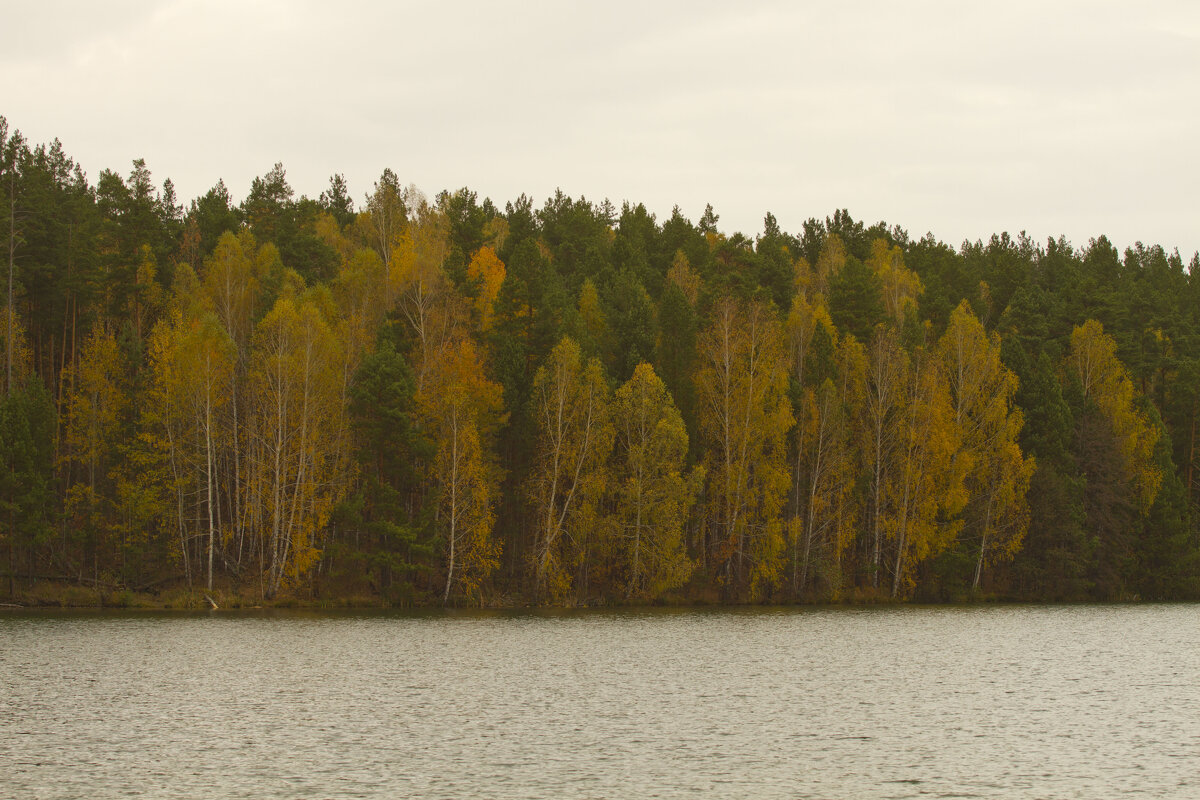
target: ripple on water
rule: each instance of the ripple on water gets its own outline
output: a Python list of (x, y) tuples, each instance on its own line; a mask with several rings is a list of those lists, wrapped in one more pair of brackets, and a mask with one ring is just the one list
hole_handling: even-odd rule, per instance
[(1200, 797), (1200, 627), (1195, 606), (1137, 606), (689, 611), (672, 610), (566, 614), (418, 616), (360, 615), (5, 615), (0, 622), (0, 794), (17, 797), (354, 797), (440, 796), (506, 798), (743, 796), (769, 798), (838, 797)]

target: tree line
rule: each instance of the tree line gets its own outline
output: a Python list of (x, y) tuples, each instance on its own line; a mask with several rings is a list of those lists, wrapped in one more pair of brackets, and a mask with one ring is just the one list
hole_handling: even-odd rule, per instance
[(466, 188), (429, 198), (387, 169), (359, 203), (338, 174), (318, 198), (296, 197), (280, 164), (255, 181), (239, 204), (222, 182), (186, 206), (138, 160), (126, 177), (105, 169), (93, 186), (58, 142), (33, 146), (0, 117), (0, 221), (7, 259), (4, 396), (0, 404), (0, 548), (9, 595), (47, 579), (144, 591), (179, 585), (270, 599), (293, 596), (397, 604), (774, 602), (991, 597), (1050, 600), (1196, 597), (1200, 588), (1195, 425), (1200, 403), (1200, 261), (1140, 243), (1121, 253), (1103, 236), (1082, 247), (1003, 234), (957, 247), (839, 212), (787, 234), (768, 213), (757, 236), (722, 232), (711, 205), (696, 224), (677, 209), (661, 223), (641, 205), (598, 203), (557, 193), (538, 207), (525, 195), (500, 208)]

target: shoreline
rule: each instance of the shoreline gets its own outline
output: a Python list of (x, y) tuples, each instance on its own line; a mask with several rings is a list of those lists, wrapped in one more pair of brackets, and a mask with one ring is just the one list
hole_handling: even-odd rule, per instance
[(103, 612), (116, 611), (233, 613), (251, 611), (424, 613), (505, 612), (599, 612), (643, 609), (664, 610), (834, 609), (839, 608), (970, 607), (1048, 605), (1057, 606), (1099, 605), (1147, 605), (1198, 602), (1187, 598), (1153, 599), (1130, 597), (1104, 601), (1086, 599), (1016, 598), (997, 594), (937, 600), (928, 598), (902, 599), (861, 595), (832, 600), (757, 602), (716, 602), (705, 599), (677, 597), (654, 603), (636, 602), (542, 605), (529, 603), (515, 598), (500, 595), (485, 605), (395, 604), (376, 597), (355, 595), (320, 598), (285, 596), (265, 600), (257, 596), (217, 589), (211, 592), (183, 587), (154, 594), (133, 592), (128, 590), (104, 591), (78, 585), (40, 583), (30, 589), (0, 600), (0, 614), (27, 612)]

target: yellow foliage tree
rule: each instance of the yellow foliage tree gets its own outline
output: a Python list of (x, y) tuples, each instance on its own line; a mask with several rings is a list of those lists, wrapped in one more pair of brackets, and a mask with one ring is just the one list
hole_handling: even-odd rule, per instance
[(436, 364), (427, 385), (418, 395), (417, 400), (437, 450), (434, 465), (434, 476), (439, 492), (439, 525), (445, 538), (446, 576), (442, 597), (444, 605), (455, 588), (465, 597), (478, 596), (482, 602), (481, 587), (498, 565), (500, 543), (492, 538), (495, 498), (500, 474), (489, 455), (496, 432), (503, 419), (502, 387), (486, 378), (480, 356), (469, 338), (459, 338), (447, 351), (446, 356)]
[(389, 298), (415, 335), (415, 350), (411, 358), (419, 390), (423, 387), (433, 366), (456, 336), (467, 315), (463, 302), (451, 289), (443, 265), (448, 248), (449, 220), (442, 211), (430, 205), (414, 190), (410, 196), (410, 217), (396, 245), (388, 272)]
[[(845, 415), (842, 423), (845, 428), (846, 456), (850, 462), (850, 471), (855, 476), (869, 462), (863, 453), (862, 418), (859, 412), (866, 406), (868, 362), (867, 348), (852, 335), (847, 334), (839, 338), (834, 355), (835, 369), (835, 387)], [(863, 498), (859, 492), (852, 490), (844, 494), (838, 494), (833, 512), (837, 519), (836, 525), (846, 546), (853, 544), (854, 531), (860, 531), (868, 543), (867, 534), (861, 523), (869, 518)], [(840, 583), (845, 586), (847, 579), (844, 575)], [(843, 587), (830, 587), (835, 593)]]
[(102, 481), (107, 481), (116, 446), (121, 417), (129, 402), (122, 389), (123, 379), (120, 353), (114, 333), (105, 322), (99, 321), (93, 328), (86, 340), (78, 361), (68, 369), (64, 379), (69, 388), (66, 403), (65, 449), (60, 459), (66, 469), (66, 513), (76, 531), (81, 532), (94, 548), (99, 548), (105, 527), (105, 511), (100, 490)]
[(229, 231), (221, 235), (211, 255), (204, 260), (202, 287), (196, 290), (189, 289), (189, 281), (181, 279), (177, 270), (175, 285), (177, 305), (182, 312), (195, 304), (203, 304), (215, 314), (235, 347), (235, 364), (229, 373), (228, 402), (223, 408), (222, 421), (225, 431), (219, 439), (231, 450), (233, 471), (228, 490), (232, 506), (231, 518), (236, 541), (234, 562), (239, 564), (245, 538), (243, 502), (244, 456), (247, 444), (244, 440), (245, 432), (246, 373), (251, 337), (264, 300), (263, 279), (278, 263), (278, 252), (273, 244), (258, 245), (253, 235), (246, 229), (235, 234)]
[(613, 481), (617, 497), (617, 535), (627, 598), (653, 599), (685, 582), (694, 568), (684, 549), (683, 530), (699, 484), (684, 474), (689, 439), (682, 418), (665, 385), (648, 363), (642, 363), (635, 368), (634, 375), (615, 392), (612, 413), (616, 422), (616, 449)]
[(313, 226), (316, 236), (338, 254), (339, 258), (344, 261), (350, 258), (355, 249), (354, 245), (347, 237), (332, 214), (327, 211), (321, 211), (314, 221)]
[(838, 274), (845, 265), (848, 256), (843, 240), (836, 234), (830, 234), (823, 244), (816, 263), (813, 267), (811, 281), (808, 289), (812, 292), (828, 295), (829, 289), (829, 283), (832, 277)]
[(535, 540), (533, 554), (534, 589), (537, 599), (563, 599), (573, 587), (569, 569), (587, 555), (588, 537), (599, 522), (599, 503), (607, 484), (606, 464), (614, 437), (607, 386), (599, 361), (591, 358), (585, 366), (578, 344), (566, 337), (554, 349), (534, 377), (531, 405), (537, 428), (536, 463), (530, 487), (535, 513)]
[[(829, 589), (835, 594), (840, 588), (840, 576), (835, 575), (848, 532), (846, 525), (847, 515), (836, 512), (845, 508), (845, 494), (851, 484), (847, 419), (836, 386), (828, 378), (823, 386), (807, 386), (805, 369), (809, 359), (814, 336), (820, 329), (836, 349), (838, 335), (820, 294), (810, 295), (803, 286), (796, 294), (786, 322), (791, 374), (796, 385), (802, 387), (797, 410), (795, 461), (792, 468), (793, 486), (793, 506), (790, 525), (792, 549), (792, 591), (795, 596), (806, 590), (811, 556), (817, 556), (829, 581)], [(811, 278), (806, 262), (802, 262), (806, 276)]]
[(796, 294), (801, 294), (805, 296), (816, 291), (814, 287), (815, 279), (815, 272), (811, 263), (805, 257), (799, 257), (793, 265), (793, 287)]
[(340, 344), (315, 301), (284, 294), (258, 325), (254, 337), (250, 377), (253, 417), (253, 433), (250, 486), (252, 514), (263, 550), (266, 595), (273, 596), (285, 584), (298, 582), (316, 563), (321, 553), (314, 542), (328, 519), (331, 508), (345, 491), (345, 483), (337, 473), (337, 453), (344, 450), (336, 438), (348, 430), (343, 415)]
[(850, 408), (854, 409), (858, 451), (869, 476), (867, 514), (869, 519), (870, 581), (874, 589), (879, 587), (882, 570), (885, 490), (893, 463), (893, 454), (899, 443), (902, 393), (908, 370), (907, 355), (900, 346), (898, 333), (892, 327), (879, 326), (865, 352), (843, 354), (860, 358), (862, 380), (855, 395), (845, 395)]
[(907, 314), (916, 308), (917, 299), (924, 290), (919, 277), (905, 266), (902, 252), (899, 246), (889, 246), (884, 239), (874, 239), (866, 264), (879, 278), (886, 314), (898, 324), (902, 324)]
[(332, 287), (334, 298), (338, 308), (338, 323), (345, 348), (346, 359), (343, 370), (347, 381), (359, 364), (363, 355), (372, 351), (378, 330), (387, 313), (386, 300), (387, 273), (382, 261), (374, 251), (365, 248), (357, 251), (341, 267)]
[(506, 267), (491, 247), (485, 245), (476, 252), (469, 263), (467, 269), (468, 278), (479, 286), (475, 301), (475, 308), (478, 315), (480, 331), (487, 333), (491, 328), (494, 307), (506, 276)]
[(593, 352), (607, 352), (610, 335), (608, 323), (603, 311), (598, 291), (592, 279), (586, 278), (581, 286), (578, 304), (578, 309), (583, 325), (586, 340), (583, 345), (594, 348)]
[[(170, 450), (171, 461), (178, 472), (185, 470), (191, 475), (179, 475), (178, 525), (181, 533), (185, 527), (182, 497), (183, 485), (190, 485), (199, 492), (197, 500), (207, 521), (207, 588), (212, 591), (214, 554), (219, 544), (218, 537), (219, 520), (216, 512), (218, 450), (222, 443), (219, 415), (229, 398), (228, 389), (235, 366), (236, 347), (213, 312), (186, 313), (176, 307), (155, 328), (151, 336), (150, 353), (154, 387), (152, 394), (159, 406), (157, 415)], [(188, 557), (185, 537), (181, 536), (182, 554), (186, 565)]]
[(360, 213), (354, 227), (360, 231), (360, 237), (376, 250), (390, 275), (394, 249), (408, 218), (409, 190), (402, 187), (392, 169), (385, 169), (367, 200), (366, 209)]
[(489, 220), (484, 226), (483, 232), (486, 246), (498, 253), (503, 248), (509, 232), (509, 226), (506, 218), (502, 215), (497, 215)]
[(203, 290), (217, 316), (236, 345), (243, 351), (248, 345), (253, 329), (255, 316), (259, 311), (262, 275), (274, 253), (260, 249), (249, 231), (245, 230), (237, 234), (227, 232), (221, 235), (211, 255), (205, 259), (203, 273)]
[(694, 307), (698, 301), (701, 284), (701, 280), (699, 276), (691, 266), (686, 254), (681, 250), (677, 250), (673, 259), (672, 264), (667, 273), (667, 280), (679, 288), (690, 304)]
[(6, 392), (11, 393), (15, 387), (21, 386), (33, 373), (32, 360), (32, 353), (25, 327), (16, 311), (6, 306), (2, 312), (6, 321), (5, 329), (0, 330), (0, 334), (4, 339), (4, 347), (6, 354)]
[(811, 562), (819, 563), (830, 594), (836, 596), (841, 584), (840, 566), (842, 553), (848, 543), (855, 517), (848, 502), (854, 483), (854, 467), (850, 443), (848, 422), (842, 400), (832, 379), (826, 379), (820, 387), (804, 387), (798, 410), (796, 482), (797, 502), (796, 524), (793, 531), (793, 593), (798, 596), (807, 590)]
[(789, 354), (791, 373), (797, 384), (804, 385), (806, 380), (805, 370), (814, 336), (819, 329), (824, 331), (830, 343), (836, 343), (838, 334), (827, 309), (824, 296), (820, 294), (811, 295), (804, 291), (799, 291), (795, 296), (785, 325)]
[(787, 356), (782, 326), (770, 305), (725, 298), (715, 303), (710, 324), (699, 340), (699, 367), (696, 379), (700, 405), (699, 428), (706, 445), (705, 465), (708, 477), (708, 520), (712, 561), (726, 585), (735, 594), (747, 588), (751, 597), (761, 596), (778, 584), (785, 550), (782, 511), (789, 483), (786, 437), (795, 422), (787, 396)]
[(1033, 458), (1023, 457), (1017, 440), (1023, 423), (1022, 411), (1014, 406), (1017, 378), (1001, 361), (999, 334), (988, 335), (967, 302), (963, 301), (952, 313), (946, 331), (939, 342), (938, 349), (948, 379), (955, 422), (962, 438), (962, 452), (971, 459), (971, 467), (966, 477), (969, 498), (967, 527), (979, 540), (972, 588), (978, 589), (985, 565), (1011, 558), (1019, 548), (1029, 524), (1029, 512), (1026, 495), (1035, 465)]
[(103, 463), (127, 400), (121, 390), (120, 357), (115, 335), (107, 325), (101, 322), (96, 324), (84, 345), (79, 361), (72, 369), (66, 380), (72, 389), (68, 399), (66, 440), (71, 460), (83, 467), (87, 475), (87, 484), (93, 488), (102, 476)]
[(446, 281), (442, 267), (448, 247), (449, 221), (443, 213), (418, 196), (418, 203), (392, 246), (392, 258), (386, 262), (391, 295), (401, 311), (420, 336), (422, 328), (422, 315), (428, 297), (440, 290)]
[(1094, 403), (1111, 427), (1121, 457), (1122, 469), (1126, 479), (1135, 489), (1143, 514), (1149, 511), (1161, 485), (1162, 475), (1154, 463), (1153, 454), (1159, 435), (1158, 431), (1135, 405), (1134, 387), (1123, 364), (1117, 358), (1115, 341), (1104, 332), (1102, 325), (1094, 320), (1089, 320), (1072, 331), (1067, 361), (1082, 386), (1085, 401)]
[(965, 475), (971, 468), (971, 457), (960, 450), (961, 432), (955, 423), (948, 385), (940, 362), (923, 347), (918, 347), (911, 356), (900, 389), (900, 405), (895, 420), (898, 436), (884, 486), (885, 513), (882, 528), (895, 549), (891, 596), (896, 597), (913, 586), (913, 568), (926, 558), (939, 552), (953, 542), (962, 523), (957, 518), (966, 503)]

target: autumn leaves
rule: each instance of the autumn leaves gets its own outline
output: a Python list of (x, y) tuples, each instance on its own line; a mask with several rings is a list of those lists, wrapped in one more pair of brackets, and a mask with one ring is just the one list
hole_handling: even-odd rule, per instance
[[(706, 309), (707, 325), (696, 340), (693, 372), (687, 376), (695, 392), (698, 440), (690, 443), (675, 401), (649, 364), (642, 364), (610, 400), (602, 367), (568, 337), (555, 348), (534, 379), (538, 466), (531, 484), (538, 528), (534, 557), (535, 596), (554, 601), (588, 596), (580, 581), (608, 579), (611, 595), (649, 600), (692, 580), (710, 581), (726, 599), (837, 598), (856, 592), (903, 598), (913, 591), (920, 565), (954, 544), (972, 553), (976, 588), (987, 566), (1012, 558), (1029, 524), (1025, 496), (1035, 464), (1017, 445), (1023, 417), (1013, 402), (1017, 379), (1001, 362), (999, 336), (988, 333), (964, 302), (936, 341), (926, 325), (909, 325), (921, 283), (904, 265), (899, 250), (878, 244), (869, 263), (889, 299), (866, 344), (835, 327), (819, 287), (831, 277), (798, 265), (797, 294), (785, 319), (764, 300), (720, 296)], [(685, 260), (674, 265), (669, 282), (686, 284), (691, 274)], [(586, 283), (579, 302), (583, 312), (592, 305)]]
[[(963, 536), (977, 542), (976, 584), (985, 564), (1011, 555), (1024, 533), (1027, 516), (1023, 500), (1033, 466), (1016, 445), (1022, 417), (1013, 404), (1016, 381), (1000, 361), (998, 336), (988, 336), (965, 302), (954, 312), (944, 336), (932, 343), (927, 327), (900, 328), (921, 289), (917, 277), (905, 269), (899, 251), (877, 242), (869, 262), (884, 290), (887, 321), (876, 325), (866, 345), (833, 326), (823, 293), (810, 288), (825, 285), (831, 275), (799, 265), (798, 292), (785, 322), (763, 301), (718, 300), (700, 343), (701, 450), (709, 473), (703, 519), (712, 571), (732, 596), (747, 599), (777, 596), (790, 584), (789, 596), (836, 598), (857, 590), (904, 597), (914, 588), (916, 567)], [(832, 273), (840, 268), (835, 254), (823, 261)]]
[(956, 248), (879, 223), (868, 228), (841, 210), (790, 235), (767, 213), (761, 234), (721, 233), (711, 206), (695, 224), (679, 208), (660, 220), (639, 204), (594, 203), (557, 192), (539, 208), (525, 195), (501, 207), (465, 188), (427, 198), (387, 169), (358, 206), (339, 175), (318, 199), (297, 196), (276, 164), (237, 205), (222, 182), (184, 208), (168, 181), (158, 192), (142, 160), (126, 178), (105, 170), (94, 187), (58, 144), (32, 148), (14, 134), (3, 163), (10, 305), (3, 328), (8, 366), (0, 441), (9, 469), (0, 496), (8, 518), (0, 533), (11, 588), (51, 575), (103, 587), (203, 587), (263, 599), (412, 604), (804, 601), (920, 597), (1104, 598), (1197, 596), (1198, 341), (1195, 308), (1200, 264), (1139, 243), (1122, 254), (1103, 236), (1084, 247), (1000, 235)]
[(698, 488), (697, 470), (685, 470), (688, 438), (679, 413), (665, 387), (649, 364), (638, 365), (631, 379), (610, 395), (601, 366), (595, 358), (584, 363), (579, 346), (569, 337), (556, 346), (534, 380), (534, 405), (537, 415), (538, 461), (529, 486), (538, 526), (533, 558), (535, 596), (556, 601), (577, 597), (589, 572), (608, 582), (620, 598), (646, 601), (683, 585), (693, 568), (685, 550), (684, 529)]
[[(917, 312), (923, 287), (898, 246), (877, 238), (863, 259), (849, 258), (837, 235), (828, 236), (814, 265), (799, 258), (784, 277), (793, 294), (782, 312), (774, 294), (735, 279), (737, 249), (695, 271), (679, 249), (653, 298), (633, 272), (607, 274), (605, 293), (582, 271), (570, 289), (554, 254), (533, 235), (504, 252), (508, 221), (494, 215), (471, 252), (451, 259), (450, 198), (436, 204), (383, 183), (355, 221), (341, 228), (326, 219), (316, 230), (341, 264), (332, 280), (309, 284), (247, 230), (222, 235), (197, 274), (180, 263), (168, 298), (157, 298), (142, 371), (133, 370), (114, 330), (98, 323), (68, 377), (62, 470), (67, 479), (66, 513), (95, 552), (128, 552), (155, 530), (186, 577), (212, 588), (215, 577), (255, 584), (266, 598), (335, 580), (369, 589), (389, 602), (485, 603), (504, 600), (567, 604), (705, 597), (729, 602), (910, 597), (939, 554), (953, 552), (975, 590), (1020, 548), (1031, 518), (1026, 499), (1036, 464), (1018, 445), (1024, 419), (1015, 402), (1018, 381), (1001, 359), (1001, 342), (963, 301), (938, 331)], [(1076, 328), (1061, 375), (1074, 377), (1145, 510), (1151, 506), (1161, 479), (1152, 458), (1158, 432), (1137, 408), (1132, 385), (1097, 322)], [(119, 444), (119, 420), (135, 420), (136, 436)], [(727, 247), (715, 233), (698, 246)]]

